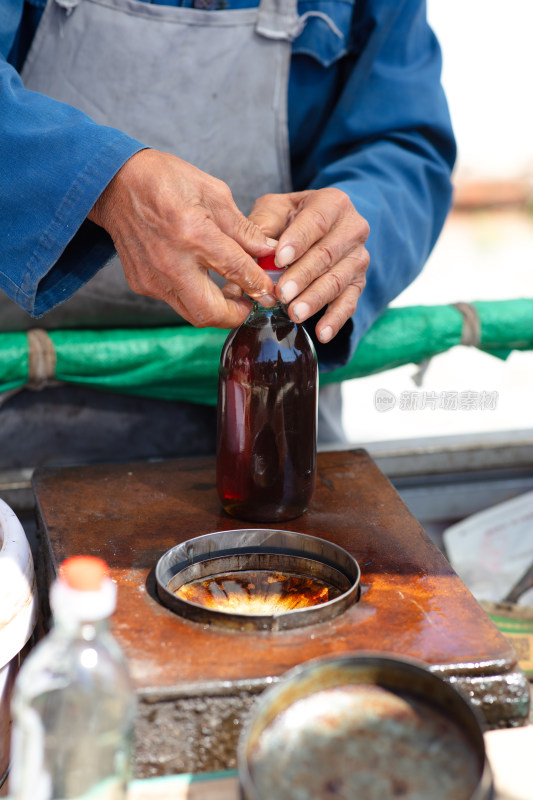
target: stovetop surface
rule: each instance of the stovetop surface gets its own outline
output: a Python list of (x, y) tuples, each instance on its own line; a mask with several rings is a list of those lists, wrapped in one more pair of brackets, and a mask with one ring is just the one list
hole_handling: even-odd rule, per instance
[[(394, 488), (363, 449), (319, 453), (317, 489), (309, 510), (300, 518), (277, 525), (255, 525), (230, 518), (221, 510), (215, 487), (215, 460), (209, 457), (145, 463), (112, 464), (37, 470), (33, 477), (40, 527), (51, 571), (66, 557), (84, 552), (98, 555), (107, 561), (118, 584), (118, 604), (112, 628), (128, 658), (132, 675), (140, 691), (165, 690), (196, 683), (250, 681), (276, 676), (308, 659), (361, 651), (380, 651), (417, 659), (435, 667), (445, 675), (482, 675), (508, 671), (516, 665), (515, 653), (408, 510)], [(184, 620), (160, 604), (155, 591), (154, 568), (162, 553), (179, 543), (211, 531), (276, 527), (325, 538), (347, 549), (357, 560), (362, 572), (360, 600), (337, 619), (284, 632), (232, 631)]]

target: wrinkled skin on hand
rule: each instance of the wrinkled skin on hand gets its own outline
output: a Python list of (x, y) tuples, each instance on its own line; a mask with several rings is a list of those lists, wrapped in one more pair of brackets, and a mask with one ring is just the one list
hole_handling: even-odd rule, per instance
[[(254, 258), (272, 254), (275, 244), (237, 209), (227, 185), (173, 155), (146, 148), (129, 159), (108, 185), (89, 214), (89, 218), (109, 232), (119, 256), (129, 285), (135, 292), (165, 301), (195, 327), (210, 326), (232, 328), (243, 322), (252, 307), (250, 300), (242, 296), (243, 292), (268, 307), (276, 303), (272, 281), (256, 263)], [(208, 269), (217, 272), (229, 282), (227, 290), (219, 288), (209, 276)]]
[(366, 273), (369, 263), (369, 255), (364, 245), (369, 233), (368, 222), (359, 215), (348, 196), (340, 190), (332, 187), (285, 194), (265, 195), (257, 200), (249, 217), (266, 235), (279, 240), (276, 250), (276, 264), (289, 267), (278, 282), (276, 293), (284, 303), (289, 304), (289, 314), (294, 321), (302, 322), (327, 306), (315, 328), (318, 339), (325, 343), (332, 339), (356, 310), (357, 303), (366, 283)]
[[(321, 310), (326, 309), (316, 325), (317, 336), (324, 343), (330, 341), (353, 314), (364, 285), (369, 256), (364, 246), (369, 229), (345, 193), (335, 188), (262, 196), (256, 201), (248, 220), (238, 209), (226, 184), (173, 155), (146, 148), (130, 158), (108, 185), (89, 214), (89, 218), (109, 232), (119, 256), (129, 285), (135, 292), (165, 301), (192, 325), (232, 328), (242, 323), (251, 309), (250, 296), (269, 308), (277, 302), (274, 293), (288, 306), (293, 321), (302, 322)], [(278, 266), (289, 266), (276, 287), (254, 259), (272, 254), (275, 250)], [(209, 270), (217, 272), (227, 281), (222, 290), (210, 279)]]

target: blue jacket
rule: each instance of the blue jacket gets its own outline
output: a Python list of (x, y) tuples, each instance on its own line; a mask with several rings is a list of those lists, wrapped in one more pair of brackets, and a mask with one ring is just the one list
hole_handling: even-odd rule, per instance
[[(455, 146), (447, 105), (440, 83), (441, 57), (439, 46), (426, 21), (425, 0), (299, 0), (299, 12), (323, 11), (335, 22), (336, 32), (320, 16), (310, 15), (302, 32), (294, 42), (289, 91), (289, 129), (294, 190), (335, 186), (347, 192), (359, 213), (369, 221), (370, 235), (367, 244), (371, 259), (365, 288), (353, 319), (331, 345), (319, 345), (319, 359), (329, 368), (341, 365), (351, 356), (360, 337), (386, 307), (419, 273), (439, 234), (451, 203), (450, 177), (455, 158)], [(39, 317), (68, 297), (106, 263), (113, 250), (108, 234), (85, 219), (97, 198), (121, 165), (143, 145), (118, 130), (97, 125), (78, 110), (24, 89), (17, 71), (22, 65), (45, 2), (41, 0), (1, 0), (0, 9), (0, 217), (2, 221), (0, 288), (33, 317)], [(253, 0), (224, 0), (223, 7), (253, 5)]]

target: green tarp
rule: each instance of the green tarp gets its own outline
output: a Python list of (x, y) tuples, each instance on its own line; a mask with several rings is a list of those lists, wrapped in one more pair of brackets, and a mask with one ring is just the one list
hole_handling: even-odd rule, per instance
[[(56, 330), (47, 332), (55, 349), (56, 363), (54, 379), (104, 390), (169, 400), (182, 400), (211, 405), (216, 404), (218, 363), (227, 330), (174, 327), (168, 328), (133, 330)], [(373, 374), (409, 363), (420, 363), (461, 343), (464, 316), (452, 305), (420, 306), (387, 309), (362, 339), (352, 360), (343, 368), (321, 375), (320, 380), (323, 385)], [(533, 350), (533, 299), (515, 299), (472, 303), (480, 322), (480, 349), (503, 359), (513, 350)], [(22, 332), (0, 334), (0, 393), (23, 386), (28, 382), (29, 351), (27, 334)]]

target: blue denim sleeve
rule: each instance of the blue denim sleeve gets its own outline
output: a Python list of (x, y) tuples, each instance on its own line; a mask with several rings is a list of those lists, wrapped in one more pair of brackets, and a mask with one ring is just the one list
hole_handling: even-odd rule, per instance
[(3, 229), (2, 258), (0, 265), (0, 288), (21, 307), (33, 316), (39, 316), (71, 295), (104, 265), (113, 253), (112, 242), (102, 229), (86, 220), (86, 216), (105, 187), (127, 159), (145, 146), (116, 130), (97, 125), (81, 112), (36, 93), (25, 90), (17, 71), (5, 60), (19, 25), (23, 0), (3, 0), (0, 15), (0, 140), (0, 214)]
[[(449, 208), (451, 196), (450, 175), (456, 152), (446, 103), (440, 83), (440, 49), (426, 21), (424, 0), (355, 0), (345, 0), (300, 0), (299, 9), (309, 20), (295, 44), (289, 91), (289, 120), (294, 189), (337, 186), (347, 192), (359, 212), (368, 220), (371, 230), (367, 245), (371, 258), (366, 287), (353, 318), (330, 345), (316, 345), (323, 370), (342, 365), (352, 355), (361, 336), (388, 304), (420, 271), (440, 231)], [(123, 163), (144, 145), (113, 129), (99, 126), (74, 109), (24, 89), (16, 72), (0, 59), (0, 209), (7, 233), (3, 243), (4, 256), (0, 271), (0, 286), (14, 301), (37, 317), (70, 296), (102, 266), (113, 252), (112, 243), (103, 230), (84, 220), (97, 197)], [(22, 11), (22, 0), (2, 0), (0, 7), (0, 49), (5, 56), (13, 46)]]
[(316, 343), (321, 368), (325, 370), (341, 366), (352, 356), (361, 337), (394, 298), (419, 274), (440, 232), (450, 207), (452, 195), (451, 177), (456, 151), (447, 104), (441, 85), (441, 52), (437, 41), (427, 22), (424, 0), (403, 0), (393, 3), (383, 0), (356, 3), (356, 30), (365, 31), (364, 44), (353, 56), (353, 66), (315, 148), (296, 168), (299, 188), (339, 187), (349, 195), (356, 209), (369, 222), (370, 232), (366, 245), (370, 255), (367, 283), (353, 317), (332, 343), (334, 347)]

